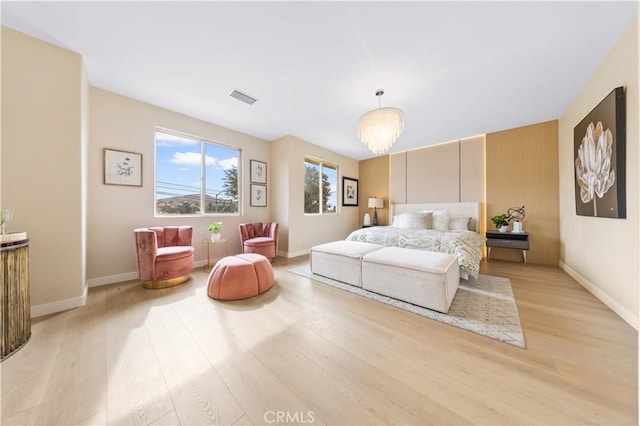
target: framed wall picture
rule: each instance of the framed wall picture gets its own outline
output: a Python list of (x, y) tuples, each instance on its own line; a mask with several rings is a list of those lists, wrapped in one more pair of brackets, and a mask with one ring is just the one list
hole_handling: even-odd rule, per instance
[(254, 160), (250, 160), (250, 179), (251, 183), (255, 183), (266, 184), (267, 182), (267, 165), (265, 162)]
[(250, 205), (253, 207), (267, 207), (267, 189), (266, 185), (251, 184), (251, 190)]
[(626, 155), (625, 92), (624, 87), (619, 87), (610, 92), (574, 129), (574, 155), (573, 159), (575, 186), (576, 215), (612, 218), (626, 218), (626, 204), (625, 171)]
[(104, 148), (104, 184), (111, 185), (137, 186), (142, 187), (142, 154), (106, 148)]
[(358, 206), (358, 179), (343, 177), (342, 180), (342, 189), (343, 193), (342, 200), (342, 206)]

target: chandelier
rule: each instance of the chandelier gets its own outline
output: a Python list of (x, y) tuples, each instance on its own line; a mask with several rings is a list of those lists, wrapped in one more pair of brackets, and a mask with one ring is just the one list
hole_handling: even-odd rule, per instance
[(375, 93), (379, 100), (379, 108), (366, 113), (359, 119), (358, 136), (361, 141), (369, 150), (375, 154), (384, 154), (394, 144), (404, 129), (404, 121), (402, 111), (396, 108), (385, 107), (381, 108), (381, 96), (385, 93), (382, 89)]

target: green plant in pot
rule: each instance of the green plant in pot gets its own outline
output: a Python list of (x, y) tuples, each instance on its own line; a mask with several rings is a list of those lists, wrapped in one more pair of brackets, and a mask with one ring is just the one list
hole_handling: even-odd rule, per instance
[(491, 217), (491, 220), (499, 231), (502, 232), (506, 232), (509, 222), (509, 216), (506, 214), (502, 214)]
[(211, 237), (212, 241), (219, 241), (221, 237), (222, 222), (216, 222), (209, 225), (208, 229), (211, 233)]

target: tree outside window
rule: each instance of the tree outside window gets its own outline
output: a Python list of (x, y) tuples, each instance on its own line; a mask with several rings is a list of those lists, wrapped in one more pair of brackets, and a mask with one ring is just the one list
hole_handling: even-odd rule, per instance
[(305, 172), (304, 213), (309, 214), (332, 213), (337, 213), (337, 167), (333, 165), (316, 160), (306, 159), (304, 164)]

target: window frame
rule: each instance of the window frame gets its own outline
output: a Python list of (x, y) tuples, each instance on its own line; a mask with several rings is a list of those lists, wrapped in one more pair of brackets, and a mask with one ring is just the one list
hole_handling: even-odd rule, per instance
[[(154, 153), (154, 173), (153, 190), (154, 194), (153, 201), (154, 218), (189, 217), (211, 217), (220, 216), (229, 217), (242, 216), (244, 207), (242, 186), (242, 149), (238, 147), (218, 142), (191, 134), (155, 126), (153, 135)], [(158, 200), (157, 195), (157, 176), (158, 172), (157, 147), (156, 133), (162, 133), (171, 136), (192, 140), (200, 144), (200, 210), (198, 213), (180, 214), (162, 214), (158, 212), (157, 205)], [(218, 212), (208, 213), (205, 211), (206, 189), (206, 144), (217, 146), (226, 149), (237, 151), (237, 179), (238, 207), (237, 212), (231, 213)]]
[[(336, 184), (335, 197), (336, 195), (335, 211), (323, 212), (322, 193), (323, 192), (319, 191), (319, 212), (309, 213), (304, 211), (305, 207), (303, 202), (303, 214), (307, 216), (332, 215), (336, 215), (340, 213), (339, 197), (340, 191), (340, 178), (339, 165), (310, 156), (305, 156), (303, 163), (303, 177), (305, 172), (306, 164), (309, 163), (316, 165), (320, 167), (319, 180), (319, 188), (322, 188), (322, 172), (324, 167), (326, 166), (335, 170), (336, 178), (335, 186)], [(303, 189), (303, 201), (306, 190)]]

